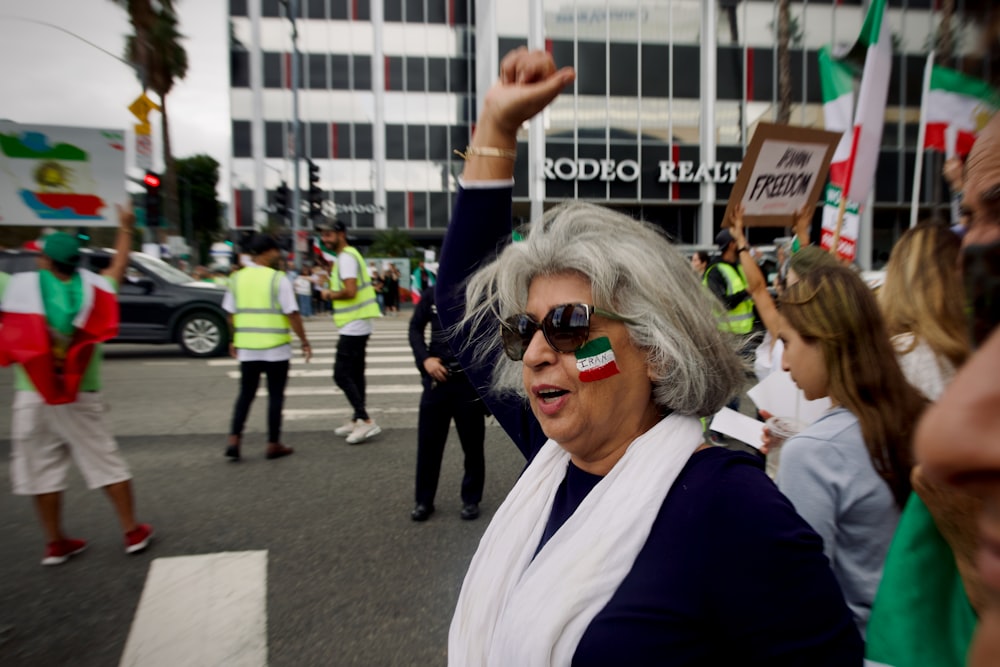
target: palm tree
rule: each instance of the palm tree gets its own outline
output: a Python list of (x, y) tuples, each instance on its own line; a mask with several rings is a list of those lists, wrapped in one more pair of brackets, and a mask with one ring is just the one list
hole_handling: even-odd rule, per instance
[(166, 97), (172, 89), (175, 81), (186, 76), (188, 64), (186, 51), (179, 41), (184, 37), (178, 32), (178, 23), (172, 0), (158, 0), (159, 7), (154, 7), (151, 0), (111, 0), (127, 9), (134, 33), (126, 37), (125, 58), (135, 66), (144, 90), (150, 89), (158, 95), (162, 120), (162, 139), (165, 165), (164, 180), (165, 199), (164, 212), (169, 227), (175, 231), (179, 227), (177, 175), (171, 148)]
[(789, 48), (791, 37), (789, 0), (779, 0), (778, 5), (777, 55), (778, 75), (778, 109), (776, 122), (780, 124), (788, 124), (791, 116), (791, 66)]

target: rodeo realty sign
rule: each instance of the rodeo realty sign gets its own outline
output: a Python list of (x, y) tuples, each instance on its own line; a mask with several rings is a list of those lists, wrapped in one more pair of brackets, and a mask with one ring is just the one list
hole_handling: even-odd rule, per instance
[(840, 134), (808, 128), (760, 123), (748, 148), (744, 163), (733, 188), (726, 214), (727, 221), (735, 204), (743, 204), (745, 211), (744, 220), (745, 226), (788, 226), (793, 224), (797, 212), (807, 206), (814, 206), (822, 190), (834, 150), (840, 139)]
[[(543, 174), (546, 180), (579, 181), (588, 181), (597, 180), (607, 182), (612, 181), (633, 182), (637, 180), (642, 172), (638, 161), (629, 159), (624, 160), (583, 158), (575, 159), (565, 157), (556, 159), (546, 158), (543, 165)], [(742, 163), (736, 162), (728, 162), (712, 164), (702, 163), (695, 167), (696, 163), (692, 161), (658, 161), (659, 172), (658, 183), (693, 183), (698, 182), (735, 183)]]

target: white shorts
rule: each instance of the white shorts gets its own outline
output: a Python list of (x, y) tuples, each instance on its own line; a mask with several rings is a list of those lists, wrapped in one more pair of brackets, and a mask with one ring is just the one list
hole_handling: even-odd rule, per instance
[(131, 476), (128, 467), (120, 455), (116, 441), (107, 429), (104, 418), (106, 407), (99, 392), (80, 392), (75, 403), (48, 406), (37, 392), (16, 390), (13, 403), (11, 465), (12, 493), (19, 495), (36, 495), (63, 491), (66, 487), (66, 478), (71, 456), (75, 460), (89, 488), (93, 489), (128, 480)]

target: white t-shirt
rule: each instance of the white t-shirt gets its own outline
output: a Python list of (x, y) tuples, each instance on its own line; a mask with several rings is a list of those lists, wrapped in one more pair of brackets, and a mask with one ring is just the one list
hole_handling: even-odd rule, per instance
[[(338, 255), (337, 264), (334, 270), (338, 271), (341, 283), (345, 283), (349, 279), (356, 279), (360, 285), (361, 280), (359, 275), (360, 271), (359, 263), (353, 255), (347, 252), (343, 252)], [(371, 319), (360, 319), (358, 320), (352, 320), (339, 329), (339, 335), (355, 336), (370, 335), (373, 331), (373, 327)]]
[[(292, 358), (292, 348), (290, 344), (285, 344), (274, 348), (254, 349), (237, 348), (237, 358), (240, 362), (261, 361), (285, 361)], [(299, 311), (298, 306), (291, 282), (285, 274), (279, 282), (278, 296), (280, 305), (283, 313), (288, 314)], [(231, 290), (227, 290), (222, 303), (223, 309), (231, 314), (235, 312), (235, 301)], [(256, 265), (242, 269), (240, 271), (251, 271), (265, 267)]]
[(311, 295), (312, 291), (312, 282), (309, 276), (300, 275), (296, 277), (293, 285), (295, 294), (302, 295)]

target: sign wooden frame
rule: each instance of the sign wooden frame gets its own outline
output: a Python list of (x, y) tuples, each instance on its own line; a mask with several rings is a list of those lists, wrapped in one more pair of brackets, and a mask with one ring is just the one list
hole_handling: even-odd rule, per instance
[[(807, 198), (807, 205), (814, 208), (823, 191), (834, 152), (841, 139), (842, 134), (819, 129), (760, 122), (757, 127), (746, 153), (727, 205), (723, 225), (728, 226), (736, 202), (747, 205), (747, 194), (759, 157), (767, 144), (769, 152), (781, 144), (797, 145), (815, 152), (823, 150), (822, 160), (817, 164), (808, 164), (809, 169), (799, 168), (795, 170), (800, 174), (811, 174), (811, 183)], [(794, 226), (797, 210), (783, 210), (773, 213), (744, 216), (744, 227), (785, 227)]]

